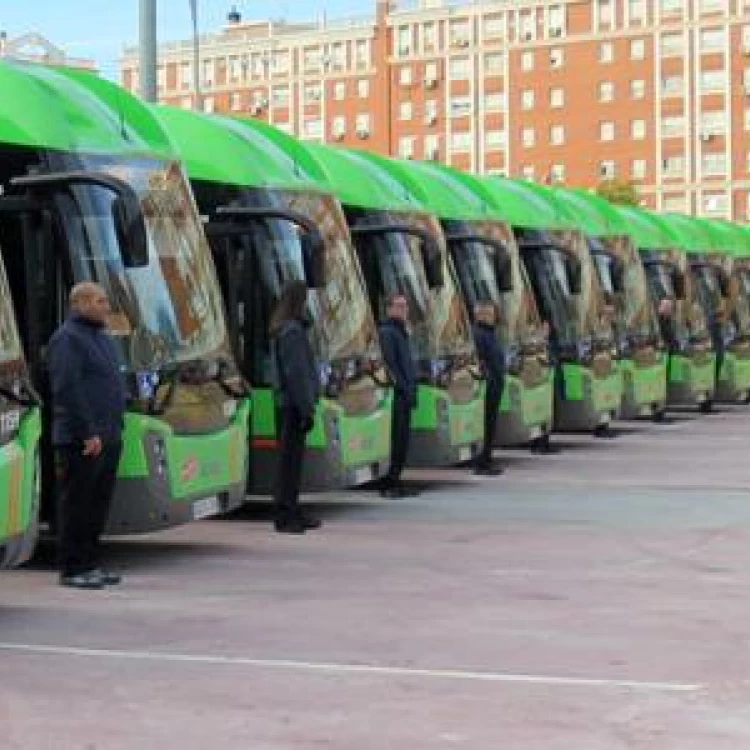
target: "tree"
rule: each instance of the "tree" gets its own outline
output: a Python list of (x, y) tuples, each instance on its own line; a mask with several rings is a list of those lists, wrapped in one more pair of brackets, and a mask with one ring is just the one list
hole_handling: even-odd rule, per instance
[(598, 195), (612, 203), (616, 204), (634, 206), (639, 206), (641, 202), (636, 183), (626, 180), (608, 179), (599, 183), (596, 190)]

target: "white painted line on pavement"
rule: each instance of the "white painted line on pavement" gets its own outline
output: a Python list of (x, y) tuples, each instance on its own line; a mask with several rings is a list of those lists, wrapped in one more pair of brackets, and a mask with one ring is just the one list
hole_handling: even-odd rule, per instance
[(508, 683), (522, 683), (555, 686), (582, 687), (610, 687), (659, 692), (694, 692), (703, 688), (698, 684), (641, 681), (617, 679), (565, 677), (561, 676), (484, 672), (444, 669), (430, 669), (360, 664), (342, 664), (213, 655), (183, 654), (129, 650), (93, 649), (79, 647), (12, 643), (0, 643), (0, 651), (50, 655), (174, 663), (244, 666), (271, 669), (281, 669), (340, 674), (380, 675), (483, 682)]

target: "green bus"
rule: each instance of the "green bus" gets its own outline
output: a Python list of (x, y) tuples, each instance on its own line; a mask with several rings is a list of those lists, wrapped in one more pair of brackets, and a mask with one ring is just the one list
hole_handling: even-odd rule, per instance
[(727, 402), (742, 402), (750, 396), (750, 349), (734, 317), (738, 303), (742, 303), (745, 296), (743, 287), (732, 284), (733, 272), (733, 259), (726, 246), (727, 241), (732, 242), (732, 230), (728, 238), (718, 222), (676, 214), (667, 214), (664, 218), (669, 222), (672, 229), (682, 237), (688, 256), (691, 274), (699, 300), (708, 320), (716, 361), (716, 399)]
[(695, 283), (691, 277), (688, 258), (684, 242), (662, 216), (644, 209), (626, 206), (615, 207), (629, 228), (629, 232), (637, 247), (646, 272), (651, 299), (656, 311), (661, 299), (668, 298), (674, 302), (674, 312), (672, 318), (672, 342), (663, 336), (668, 355), (667, 406), (698, 406), (703, 411), (709, 410), (715, 392), (715, 356), (710, 337), (706, 315), (700, 303)]
[(304, 467), (303, 490), (329, 490), (366, 483), (383, 475), (388, 469), (392, 390), (385, 374), (375, 326), (358, 261), (341, 206), (326, 184), (324, 173), (302, 143), (274, 127), (254, 121), (207, 115), (161, 106), (154, 111), (177, 146), (186, 165), (200, 211), (205, 217), (226, 304), (232, 344), (244, 375), (254, 386), (249, 490), (256, 494), (268, 494), (273, 489), (277, 456), (277, 418), (273, 388), (275, 369), (268, 330), (270, 316), (284, 284), (290, 280), (305, 279), (311, 289), (308, 307), (311, 338), (319, 361), (322, 390), (313, 428), (307, 439), (307, 456)]
[[(66, 314), (70, 286), (81, 281), (96, 281), (107, 290), (113, 308), (108, 323), (119, 349), (131, 396), (125, 419), (124, 446), (107, 532), (120, 534), (151, 531), (231, 509), (244, 502), (246, 467), (245, 448), (250, 402), (229, 348), (218, 282), (190, 189), (171, 143), (147, 108), (125, 91), (91, 73), (12, 62), (0, 62), (0, 182), (1, 186), (0, 247), (31, 381), (44, 399), (49, 392), (45, 355), (47, 341)], [(54, 465), (49, 427), (50, 409), (44, 409), (42, 436), (42, 518), (54, 533)]]
[(472, 176), (436, 163), (403, 162), (402, 167), (410, 188), (430, 211), (440, 218), (445, 237), (470, 316), (477, 302), (488, 300), (494, 302), (500, 314), (496, 331), (506, 356), (506, 383), (499, 409), (495, 445), (514, 446), (531, 443), (545, 436), (553, 429), (553, 379), (547, 356), (547, 338), (511, 228), (490, 204), (481, 181)]
[(533, 183), (488, 176), (482, 180), (492, 195), (495, 206), (512, 227), (542, 316), (549, 325), (551, 355), (555, 368), (555, 413), (554, 430), (559, 431), (592, 431), (595, 436), (611, 436), (610, 423), (617, 416), (622, 398), (622, 380), (614, 353), (615, 342), (612, 325), (607, 315), (603, 291), (578, 220), (560, 207), (551, 189)]
[[(38, 535), (41, 484), (39, 444), (41, 433), (41, 409), (31, 382), (24, 355), (9, 286), (3, 263), (0, 258), (0, 567), (12, 567), (27, 561), (32, 555)], [(0, 224), (3, 220), (3, 207), (0, 203)]]
[(605, 295), (615, 308), (614, 325), (616, 337), (618, 362), (623, 381), (623, 397), (619, 417), (629, 419), (647, 416), (657, 420), (662, 418), (666, 406), (667, 390), (667, 356), (662, 347), (658, 319), (650, 299), (646, 275), (635, 245), (621, 216), (608, 201), (588, 191), (555, 188), (554, 195), (578, 220), (586, 234), (586, 240)]
[(449, 465), (470, 460), (480, 450), (483, 433), (483, 381), (479, 370), (469, 321), (438, 219), (410, 191), (398, 164), (389, 159), (365, 152), (309, 144), (308, 148), (325, 171), (327, 178), (342, 203), (358, 252), (372, 308), (379, 320), (384, 315), (386, 298), (396, 292), (403, 293), (409, 301), (413, 352), (419, 375), (418, 402), (412, 416), (412, 434), (408, 462), (409, 466), (432, 466)]

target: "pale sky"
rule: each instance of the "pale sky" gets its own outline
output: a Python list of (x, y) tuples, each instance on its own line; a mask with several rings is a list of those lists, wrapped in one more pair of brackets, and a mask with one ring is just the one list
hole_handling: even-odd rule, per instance
[[(70, 55), (95, 59), (104, 75), (117, 79), (118, 61), (124, 46), (137, 42), (139, 0), (33, 0), (26, 2), (15, 0), (0, 0), (0, 30), (4, 30), (12, 38), (28, 32), (38, 32), (56, 45), (65, 48)], [(214, 31), (222, 26), (232, 5), (236, 6), (246, 19), (288, 18), (298, 20), (315, 20), (325, 12), (329, 18), (374, 13), (375, 0), (323, 0), (313, 3), (302, 0), (240, 0), (234, 3), (230, 0), (199, 0), (199, 19), (202, 32)], [(159, 0), (159, 41), (188, 38), (192, 34), (188, 0)]]

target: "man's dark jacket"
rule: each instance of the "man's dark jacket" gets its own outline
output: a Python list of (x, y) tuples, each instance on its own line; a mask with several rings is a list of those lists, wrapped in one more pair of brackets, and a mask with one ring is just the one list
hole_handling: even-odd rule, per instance
[(504, 385), (506, 367), (505, 366), (505, 357), (494, 327), (485, 323), (478, 322), (473, 325), (473, 332), (478, 356), (483, 368), (487, 382), (488, 389), (492, 389), (496, 392), (501, 392)]
[(301, 321), (292, 320), (284, 323), (276, 335), (274, 343), (278, 378), (278, 404), (283, 407), (294, 407), (303, 419), (313, 419), (315, 406), (319, 395), (320, 385), (319, 376), (313, 352), (309, 342), (305, 328)]
[(127, 394), (115, 343), (104, 327), (77, 314), (72, 314), (53, 335), (48, 345), (48, 362), (52, 395), (53, 417), (53, 444), (58, 445), (72, 445), (96, 436), (106, 442), (119, 440), (122, 433)]
[(393, 380), (396, 394), (407, 401), (410, 406), (415, 407), (417, 400), (417, 387), (418, 383), (416, 367), (411, 351), (409, 336), (404, 323), (400, 320), (393, 318), (387, 318), (379, 327), (380, 342), (386, 365)]

